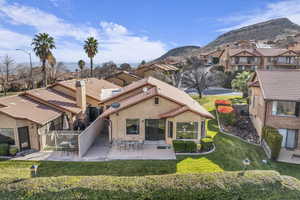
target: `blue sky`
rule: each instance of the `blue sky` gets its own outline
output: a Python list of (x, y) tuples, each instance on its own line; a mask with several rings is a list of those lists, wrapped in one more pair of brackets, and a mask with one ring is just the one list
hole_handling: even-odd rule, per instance
[(300, 0), (251, 0), (247, 1), (237, 0), (216, 1), (196, 0), (116, 0), (0, 0), (0, 58), (7, 54), (12, 57), (18, 62), (24, 62), (28, 60), (25, 54), (15, 51), (16, 47), (30, 50), (30, 45), (33, 35), (39, 32), (46, 32), (55, 38), (57, 48), (54, 53), (58, 61), (71, 62), (76, 62), (80, 59), (88, 60), (82, 49), (83, 40), (89, 36), (94, 36), (99, 40), (100, 46), (99, 52), (95, 58), (96, 63), (113, 60), (118, 63), (127, 62), (133, 63), (156, 58), (172, 48), (187, 45), (197, 45), (202, 46), (208, 43), (224, 32), (247, 25), (279, 17), (287, 17), (296, 23), (300, 24)]

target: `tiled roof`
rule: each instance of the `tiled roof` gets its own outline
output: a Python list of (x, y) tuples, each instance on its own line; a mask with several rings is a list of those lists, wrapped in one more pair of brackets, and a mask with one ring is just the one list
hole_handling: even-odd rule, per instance
[(143, 71), (147, 71), (153, 69), (159, 69), (165, 71), (177, 71), (178, 69), (178, 68), (174, 66), (169, 64), (156, 63), (152, 63), (150, 64), (146, 64), (136, 69), (136, 71), (140, 71), (139, 72)]
[[(92, 78), (87, 78), (89, 79), (84, 79), (86, 83), (86, 92), (87, 96), (91, 97), (99, 101), (101, 101), (101, 90), (104, 89), (109, 89), (120, 88), (120, 86), (118, 86), (108, 81), (102, 79)], [(75, 91), (76, 89), (76, 79), (72, 80), (66, 81), (64, 81), (56, 83), (55, 85), (60, 85), (70, 89), (71, 90)]]
[(61, 109), (77, 114), (81, 112), (81, 108), (77, 107), (75, 98), (68, 96), (62, 93), (49, 88), (42, 88), (40, 89), (30, 90), (25, 92), (24, 95), (35, 99), (35, 100), (50, 104), (51, 105), (60, 109)]
[[(134, 83), (133, 83), (126, 87), (125, 86), (124, 90), (120, 93), (115, 96), (119, 96), (125, 94), (129, 91), (142, 87), (146, 85), (151, 85), (155, 87), (150, 89), (146, 92), (143, 92), (135, 96), (131, 97), (128, 98), (118, 103), (121, 103), (121, 105), (118, 109), (123, 109), (123, 105), (134, 104), (152, 96), (157, 95), (161, 96), (175, 102), (181, 106), (185, 106), (189, 108), (189, 109), (198, 113), (205, 117), (212, 118), (214, 117), (196, 101), (186, 93), (185, 92), (166, 83), (152, 77), (148, 77), (148, 78), (143, 79)], [(110, 108), (109, 111), (103, 113), (103, 117), (104, 116), (110, 115), (108, 113), (112, 112), (117, 109), (112, 108)]]
[(265, 99), (276, 100), (283, 100), (300, 101), (300, 70), (280, 70), (272, 71), (262, 70), (258, 70), (257, 69), (256, 74), (260, 83), (261, 88)]
[(0, 103), (4, 107), (0, 107), (0, 113), (6, 114), (7, 115), (13, 118), (27, 120), (43, 125), (52, 120), (58, 117), (62, 114), (61, 112), (55, 109), (40, 103), (29, 98), (24, 96), (8, 96), (10, 97), (6, 97), (0, 98)]
[(120, 77), (120, 78), (124, 76), (127, 77), (129, 77), (136, 80), (139, 80), (142, 79), (138, 76), (130, 72), (123, 70), (124, 71), (120, 71), (106, 77), (105, 79), (107, 80), (111, 78)]

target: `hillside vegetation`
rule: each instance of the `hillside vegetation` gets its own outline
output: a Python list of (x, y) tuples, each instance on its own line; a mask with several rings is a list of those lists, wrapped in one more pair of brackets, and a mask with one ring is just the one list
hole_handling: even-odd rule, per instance
[(263, 40), (267, 41), (282, 40), (278, 43), (278, 47), (282, 48), (286, 48), (286, 45), (292, 40), (287, 36), (295, 35), (300, 32), (300, 26), (292, 22), (286, 18), (279, 18), (264, 22), (251, 25), (234, 30), (225, 33), (221, 35), (213, 41), (208, 44), (202, 48), (193, 46), (188, 46), (172, 49), (156, 60), (158, 60), (173, 56), (176, 57), (187, 57), (195, 55), (201, 52), (207, 52), (217, 48), (218, 46), (223, 45), (228, 43), (232, 43), (241, 40)]

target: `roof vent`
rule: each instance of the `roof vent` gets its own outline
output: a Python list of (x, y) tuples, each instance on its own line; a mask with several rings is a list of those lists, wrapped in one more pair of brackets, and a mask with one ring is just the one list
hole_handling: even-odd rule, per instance
[(148, 88), (146, 87), (144, 87), (143, 90), (143, 92), (146, 92), (144, 93), (148, 92)]
[(111, 107), (116, 109), (120, 107), (120, 103), (116, 102), (115, 102), (111, 104)]

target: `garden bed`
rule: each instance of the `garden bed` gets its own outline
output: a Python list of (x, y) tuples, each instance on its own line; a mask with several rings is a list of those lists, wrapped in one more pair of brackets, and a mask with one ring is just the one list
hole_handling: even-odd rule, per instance
[(255, 128), (252, 123), (248, 113), (248, 106), (246, 105), (216, 105), (218, 108), (216, 112), (221, 130), (226, 133), (237, 137), (241, 139), (250, 143), (259, 145), (260, 143), (260, 137), (259, 137)]

